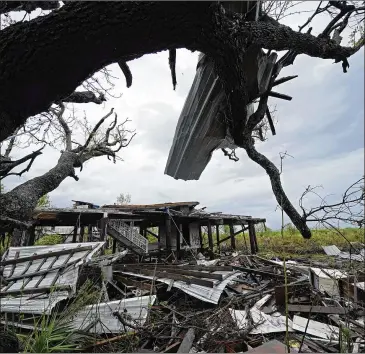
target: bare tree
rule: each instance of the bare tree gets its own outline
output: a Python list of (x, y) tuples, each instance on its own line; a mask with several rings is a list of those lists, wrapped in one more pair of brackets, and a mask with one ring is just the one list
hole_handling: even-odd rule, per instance
[(131, 195), (129, 194), (125, 194), (121, 193), (117, 198), (117, 204), (121, 205), (126, 204), (130, 204), (131, 202)]
[[(363, 228), (365, 225), (364, 207), (365, 197), (364, 176), (350, 185), (345, 191), (342, 196), (341, 199), (335, 202), (328, 202), (328, 196), (326, 197), (321, 196), (317, 191), (322, 186), (308, 186), (300, 198), (299, 203), (302, 210), (302, 217), (308, 222), (313, 222), (330, 226), (337, 226), (336, 223), (340, 223)], [(310, 208), (305, 208), (304, 203), (305, 198), (310, 195), (315, 195), (320, 201), (318, 206)]]
[(57, 188), (62, 181), (68, 177), (73, 177), (76, 181), (79, 179), (74, 169), (79, 167), (81, 172), (84, 163), (93, 158), (102, 156), (106, 156), (116, 162), (118, 152), (129, 144), (134, 135), (130, 135), (128, 130), (124, 129), (124, 126), (127, 121), (118, 124), (117, 114), (114, 112), (114, 118), (105, 131), (103, 133), (101, 128), (107, 119), (113, 115), (113, 109), (98, 121), (89, 134), (83, 143), (74, 142), (72, 138), (72, 131), (64, 118), (65, 108), (64, 104), (60, 103), (59, 107), (50, 109), (56, 116), (58, 122), (62, 128), (64, 133), (64, 148), (57, 163), (53, 168), (43, 175), (29, 180), (10, 191), (4, 194), (0, 195), (0, 228), (7, 229), (14, 227), (23, 228), (30, 226), (27, 222), (38, 202), (41, 197)]
[[(282, 68), (292, 64), (298, 55), (303, 54), (342, 63), (342, 69), (345, 73), (349, 67), (348, 59), (364, 45), (363, 33), (348, 46), (341, 46), (341, 35), (345, 29), (363, 23), (364, 3), (340, 1), (321, 2), (303, 25), (296, 31), (280, 23), (280, 19), (291, 9), (294, 2), (282, 2), (282, 9), (275, 7), (274, 2), (250, 1), (247, 6), (249, 12), (242, 14), (228, 9), (221, 2), (111, 2), (106, 4), (99, 2), (66, 2), (63, 7), (52, 2), (47, 5), (34, 5), (30, 8), (25, 2), (19, 2), (17, 7), (9, 2), (2, 2), (0, 14), (21, 9), (29, 12), (35, 7), (57, 8), (50, 13), (28, 21), (10, 25), (1, 31), (0, 46), (2, 57), (0, 64), (0, 120), (0, 141), (7, 139), (30, 118), (48, 111), (54, 103), (58, 106), (50, 117), (51, 121), (58, 120), (65, 130), (65, 148), (56, 167), (49, 172), (52, 178), (41, 177), (31, 180), (2, 196), (1, 204), (10, 203), (9, 209), (0, 209), (1, 215), (25, 221), (36, 198), (57, 187), (61, 180), (70, 175), (75, 177), (74, 168), (81, 165), (87, 156), (104, 156), (110, 147), (105, 145), (91, 149), (92, 136), (83, 146), (73, 147), (67, 127), (61, 122), (62, 102), (71, 96), (70, 102), (86, 101), (100, 103), (105, 97), (96, 95), (90, 88), (99, 84), (92, 80), (93, 74), (113, 63), (117, 63), (126, 77), (127, 87), (132, 85), (132, 75), (127, 63), (144, 55), (164, 50), (170, 50), (170, 66), (174, 87), (176, 83), (175, 67), (176, 49), (183, 48), (204, 53), (213, 60), (226, 97), (227, 126), (236, 146), (244, 148), (250, 158), (264, 168), (270, 178), (274, 194), (278, 202), (305, 238), (312, 236), (305, 220), (293, 206), (285, 194), (281, 183), (279, 170), (268, 158), (257, 151), (255, 145), (265, 119), (273, 130), (268, 106), (269, 98), (273, 97), (290, 100), (290, 96), (278, 92), (272, 89), (294, 77), (278, 78)], [(272, 66), (263, 90), (253, 89), (247, 81), (246, 59), (254, 53), (260, 54)], [(319, 35), (312, 35), (311, 21), (320, 14), (329, 14), (328, 24)], [(87, 83), (87, 91), (93, 92), (94, 96), (73, 94), (82, 82)], [(254, 114), (248, 114), (247, 106), (256, 101), (258, 105)], [(279, 59), (278, 51), (288, 51)], [(27, 195), (26, 202), (22, 200), (21, 195)]]

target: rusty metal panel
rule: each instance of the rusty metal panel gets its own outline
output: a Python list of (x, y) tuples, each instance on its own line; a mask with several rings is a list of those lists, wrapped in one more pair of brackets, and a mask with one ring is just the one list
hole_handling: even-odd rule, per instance
[(288, 352), (287, 351), (285, 345), (277, 340), (272, 340), (268, 342), (267, 342), (260, 346), (247, 351), (247, 353), (277, 353), (279, 354)]

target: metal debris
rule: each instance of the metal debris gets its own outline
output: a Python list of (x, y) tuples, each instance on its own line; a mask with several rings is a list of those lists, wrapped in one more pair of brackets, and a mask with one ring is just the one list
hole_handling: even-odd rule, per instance
[[(59, 284), (70, 286), (72, 290), (25, 294), (7, 293), (8, 284), (2, 287), (2, 313), (13, 314), (12, 318), (2, 316), (2, 324), (32, 332), (35, 327), (35, 319), (54, 314), (61, 316), (76, 303), (79, 296), (86, 301), (87, 294), (79, 294), (86, 279), (95, 281), (93, 291), (97, 294), (72, 313), (68, 321), (77, 332), (91, 334), (94, 341), (81, 349), (88, 351), (199, 353), (218, 352), (243, 353), (268, 352), (285, 353), (290, 346), (290, 352), (341, 352), (343, 344), (351, 352), (365, 352), (364, 342), (359, 340), (365, 336), (363, 312), (365, 308), (364, 290), (365, 272), (315, 267), (300, 261), (286, 262), (286, 275), (284, 263), (278, 259), (270, 260), (237, 252), (223, 253), (217, 259), (207, 259), (201, 254), (192, 260), (152, 259), (148, 262), (131, 261), (126, 251), (106, 256), (97, 254), (103, 242), (42, 247), (26, 247), (22, 254), (19, 249), (10, 249), (2, 261), (5, 282), (15, 276), (25, 276), (18, 279), (30, 279), (29, 284), (39, 283), (40, 276), (35, 274), (35, 265), (41, 270), (48, 270), (41, 277), (45, 275), (56, 285), (55, 276), (61, 268), (49, 265), (50, 260), (55, 258), (55, 251), (62, 267), (71, 263), (73, 267), (68, 268)], [(53, 307), (46, 307), (46, 303), (57, 302)]]

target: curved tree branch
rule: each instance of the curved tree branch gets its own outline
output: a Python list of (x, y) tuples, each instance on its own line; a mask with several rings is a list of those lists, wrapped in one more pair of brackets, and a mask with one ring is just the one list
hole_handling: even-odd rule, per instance
[(101, 104), (106, 101), (104, 94), (100, 94), (98, 98), (93, 92), (89, 91), (75, 91), (70, 95), (65, 98), (61, 99), (62, 102), (75, 103), (90, 103)]
[[(0, 157), (0, 180), (11, 175), (15, 175), (20, 176), (24, 173), (29, 171), (36, 157), (42, 154), (42, 150), (44, 149), (44, 145), (43, 147), (17, 160), (13, 161), (11, 161), (9, 157), (9, 159), (4, 159)], [(16, 167), (22, 164), (29, 160), (30, 160), (26, 168), (25, 168), (21, 171), (17, 173), (11, 173), (12, 170)]]
[(246, 143), (243, 147), (246, 151), (249, 158), (264, 168), (270, 179), (273, 192), (279, 205), (285, 212), (299, 231), (303, 237), (307, 239), (311, 237), (311, 232), (305, 221), (291, 203), (284, 191), (282, 186), (280, 177), (280, 173), (277, 167), (265, 156), (257, 151), (252, 143)]

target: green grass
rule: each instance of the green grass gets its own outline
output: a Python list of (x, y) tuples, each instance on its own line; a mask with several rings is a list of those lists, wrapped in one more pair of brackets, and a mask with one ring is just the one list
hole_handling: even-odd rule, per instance
[[(335, 245), (342, 250), (348, 250), (349, 244), (346, 239), (350, 242), (360, 242), (365, 243), (364, 229), (348, 228), (339, 230), (347, 239), (334, 230), (322, 229), (312, 230), (312, 235), (311, 239), (304, 239), (297, 230), (292, 227), (286, 227), (282, 236), (280, 231), (266, 230), (256, 231), (259, 253), (262, 255), (272, 257), (276, 256), (290, 258), (308, 256), (319, 259), (325, 256), (322, 246)], [(242, 233), (236, 236), (236, 248), (244, 251), (245, 247), (244, 237)], [(208, 245), (208, 238), (206, 234), (203, 234), (203, 244)], [(228, 233), (220, 233), (220, 239), (223, 239), (229, 235)], [(247, 246), (249, 247), (249, 242), (248, 233), (245, 232)], [(230, 239), (220, 245), (230, 246)], [(216, 235), (213, 234), (214, 243), (216, 243)]]

